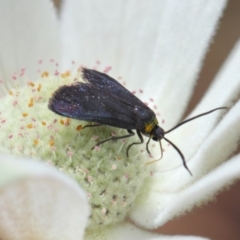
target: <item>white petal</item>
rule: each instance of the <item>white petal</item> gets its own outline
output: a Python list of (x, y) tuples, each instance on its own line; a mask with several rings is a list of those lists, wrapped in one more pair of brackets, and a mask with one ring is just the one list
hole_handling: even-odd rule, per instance
[(177, 193), (165, 193), (160, 196), (159, 197), (160, 193), (154, 192), (149, 196), (147, 201), (141, 206), (141, 212), (139, 207), (132, 213), (131, 218), (138, 224), (147, 228), (156, 228), (162, 225), (171, 219), (181, 214), (195, 206), (202, 204), (210, 199), (215, 194), (222, 189), (233, 183), (236, 179), (240, 178), (240, 154), (220, 166), (208, 174), (203, 178), (198, 181), (194, 184), (182, 191)]
[(212, 108), (224, 106), (231, 107), (239, 97), (240, 87), (240, 75), (239, 71), (240, 67), (240, 38), (239, 41), (236, 43), (229, 56), (226, 60), (221, 69), (215, 78), (202, 100), (199, 104), (194, 110), (194, 111), (191, 115), (197, 114)]
[(124, 2), (118, 0), (113, 2), (108, 0), (104, 0), (100, 2), (96, 1), (69, 0), (64, 2), (62, 9), (61, 20), (62, 18), (62, 28), (63, 48), (65, 57), (63, 60), (66, 66), (72, 59), (84, 65), (95, 64), (96, 60), (100, 60), (105, 64), (117, 65), (117, 56), (119, 52), (118, 45), (119, 45), (121, 29), (124, 25), (122, 16), (125, 6)]
[(155, 97), (161, 112), (166, 120), (165, 128), (172, 127), (179, 119), (183, 113), (194, 88), (198, 74), (202, 65), (203, 59), (210, 43), (211, 39), (215, 33), (215, 29), (227, 1), (220, 1), (216, 2), (210, 1), (193, 1), (168, 1), (158, 29), (158, 37), (154, 51), (154, 57), (150, 63), (150, 70), (146, 90), (148, 94)]
[[(147, 224), (154, 224), (148, 219), (156, 219), (157, 214), (161, 215), (167, 209), (173, 209), (168, 211), (171, 212), (169, 219), (179, 214), (180, 208), (176, 211), (171, 206), (175, 204), (174, 201), (178, 202), (179, 198), (188, 188), (189, 184), (199, 185), (198, 181), (202, 181), (206, 178), (202, 176), (231, 156), (237, 148), (240, 134), (240, 128), (239, 124), (240, 120), (240, 99), (238, 102), (229, 112), (215, 129), (209, 137), (199, 149), (197, 153), (188, 163), (188, 166), (193, 173), (193, 177), (190, 176), (183, 167), (164, 172), (163, 170), (161, 173), (161, 164), (158, 165), (159, 172), (155, 172), (152, 178), (153, 182), (153, 189), (145, 202), (144, 202), (134, 210), (134, 219), (140, 219), (139, 215), (148, 216), (141, 220), (141, 225)], [(227, 177), (233, 179), (238, 177), (235, 172), (229, 171)], [(229, 184), (227, 179), (225, 185)], [(220, 168), (225, 172), (224, 167)], [(232, 163), (237, 166), (234, 161)], [(205, 193), (201, 193), (205, 197)], [(202, 177), (203, 179), (199, 180), (198, 179)], [(218, 178), (220, 175), (216, 175)]]
[(161, 112), (168, 121), (165, 125), (170, 126), (177, 121), (183, 112), (191, 93), (204, 56), (212, 36), (218, 20), (222, 12), (226, 2), (225, 0), (215, 1), (192, 1), (190, 0), (182, 2), (160, 1), (114, 1), (104, 0), (100, 2), (92, 1), (79, 1), (70, 0), (65, 3), (62, 14), (62, 28), (63, 46), (65, 58), (65, 65), (71, 60), (75, 60), (83, 64), (94, 66), (96, 60), (102, 61), (105, 66), (110, 64), (114, 68), (110, 75), (116, 78), (120, 73), (124, 78), (124, 80), (129, 82), (128, 88), (132, 90), (137, 90), (136, 88), (144, 88), (148, 97), (154, 97), (158, 104)]
[[(172, 207), (179, 198), (178, 195), (181, 196), (182, 192), (177, 192), (192, 182), (199, 178), (204, 174), (227, 159), (236, 149), (240, 134), (240, 129), (239, 125), (240, 119), (240, 100), (229, 111), (218, 125), (208, 137), (208, 135), (217, 122), (217, 117), (208, 117), (208, 122), (204, 124), (204, 118), (198, 120), (188, 124), (179, 129), (180, 135), (182, 132), (183, 140), (177, 144), (180, 149), (184, 149), (184, 153), (189, 160), (193, 153), (197, 151), (193, 158), (187, 164), (194, 174), (193, 178), (189, 177), (187, 173), (183, 167), (174, 169), (174, 162), (176, 159), (170, 151), (165, 152), (164, 159), (157, 163), (159, 173), (155, 173), (153, 178), (155, 183), (153, 188), (154, 190), (143, 205), (135, 211), (145, 216), (144, 208), (148, 208), (149, 216), (140, 223), (145, 224), (146, 219), (155, 219), (157, 208), (159, 212), (169, 209), (168, 212), (171, 213), (168, 218), (165, 215), (165, 219), (169, 219), (179, 213)], [(202, 102), (199, 107), (200, 109), (204, 105), (212, 108), (217, 102), (217, 96), (221, 104), (228, 104), (235, 101), (238, 97), (240, 83), (239, 80), (240, 44), (238, 44), (225, 65), (207, 96)], [(234, 172), (229, 171), (229, 175), (235, 178)], [(214, 96), (211, 104), (211, 94)], [(219, 94), (215, 93), (215, 87)], [(174, 132), (170, 139), (174, 138)], [(231, 78), (231, 83), (227, 82)], [(221, 111), (217, 115), (221, 115)], [(175, 163), (175, 166), (180, 165)], [(166, 169), (170, 170), (167, 173)], [(147, 223), (151, 226), (152, 223)], [(140, 219), (135, 217), (133, 219)], [(226, 89), (225, 91), (221, 89)]]
[(9, 156), (1, 155), (0, 160), (0, 225), (1, 238), (7, 240), (49, 240), (74, 239), (78, 240), (82, 239), (89, 215), (89, 208), (85, 192), (73, 181), (69, 178), (50, 167), (32, 160), (25, 160), (18, 158), (14, 158)]
[[(176, 240), (203, 240), (207, 238), (205, 238), (192, 236), (166, 236), (158, 234), (152, 232), (148, 232), (137, 227), (129, 223), (123, 223), (125, 224), (120, 224), (116, 226), (111, 229), (106, 233), (105, 233), (101, 236), (96, 236), (98, 237), (94, 239), (115, 240), (124, 240), (128, 239), (135, 240), (169, 240), (167, 239)], [(93, 238), (91, 238), (86, 238), (86, 240), (89, 240)]]
[[(160, 191), (178, 191), (185, 187), (197, 179), (223, 162), (233, 155), (237, 148), (239, 144), (240, 128), (239, 121), (240, 123), (240, 99), (235, 106), (230, 110), (211, 134), (201, 146), (200, 144), (197, 152), (187, 163), (193, 174), (193, 177), (188, 176), (188, 175), (184, 168), (182, 167), (166, 173), (160, 171), (155, 174), (156, 187)], [(189, 148), (192, 146), (189, 144)], [(158, 169), (161, 169), (160, 165)], [(160, 182), (162, 184), (156, 184)]]
[[(0, 30), (1, 34), (0, 43), (0, 80), (8, 81), (11, 79), (15, 72), (19, 73), (20, 69), (25, 68), (29, 77), (31, 78), (35, 76), (38, 68), (45, 67), (37, 65), (40, 59), (47, 61), (47, 66), (50, 65), (50, 59), (59, 60), (59, 28), (54, 7), (49, 0), (34, 1), (24, 0), (20, 0), (16, 1), (12, 0), (0, 1)], [(20, 76), (17, 73), (16, 76)]]
[[(226, 106), (230, 107), (239, 99), (240, 85), (240, 75), (239, 71), (240, 67), (240, 40), (236, 45), (233, 50), (211, 87), (197, 108), (191, 115), (192, 116), (202, 113), (217, 107)], [(166, 135), (167, 138), (177, 145), (184, 155), (187, 161), (196, 153), (205, 140), (208, 142), (209, 136), (223, 115), (227, 113), (230, 109), (227, 110), (220, 110), (190, 122), (186, 124)], [(166, 146), (165, 149), (164, 158), (160, 161), (157, 164), (159, 171), (163, 171), (170, 170), (181, 165), (180, 158), (176, 152), (172, 147)], [(159, 153), (159, 149), (156, 148), (151, 151), (155, 154)], [(228, 128), (226, 124), (226, 131), (227, 137), (232, 137), (227, 132)], [(224, 139), (224, 143), (228, 140), (223, 136), (220, 137)], [(236, 111), (236, 121), (238, 114), (237, 109)]]

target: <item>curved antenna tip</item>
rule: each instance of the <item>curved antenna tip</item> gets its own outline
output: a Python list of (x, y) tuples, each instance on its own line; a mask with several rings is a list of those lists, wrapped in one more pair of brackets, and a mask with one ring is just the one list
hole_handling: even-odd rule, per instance
[(187, 171), (188, 171), (191, 176), (193, 176), (193, 175), (187, 166), (184, 156), (180, 150), (174, 143), (167, 139), (168, 138), (163, 137), (163, 139), (169, 143), (171, 146), (172, 144), (172, 146), (178, 153), (181, 157), (183, 164), (183, 165)]
[(187, 166), (185, 160), (183, 164), (185, 168), (187, 170), (191, 176), (193, 176), (192, 172), (190, 170)]

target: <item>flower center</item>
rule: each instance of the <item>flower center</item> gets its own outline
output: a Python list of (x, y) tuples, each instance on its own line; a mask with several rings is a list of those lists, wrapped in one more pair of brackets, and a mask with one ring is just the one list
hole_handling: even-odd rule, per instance
[[(17, 155), (26, 156), (44, 160), (48, 164), (54, 165), (61, 171), (74, 178), (88, 194), (89, 200), (92, 207), (92, 213), (89, 226), (89, 230), (123, 221), (134, 202), (138, 200), (139, 196), (143, 196), (142, 189), (146, 190), (148, 179), (150, 179), (150, 165), (144, 165), (150, 159), (143, 160), (144, 155), (137, 146), (132, 147), (129, 153), (131, 158), (126, 158), (126, 149), (128, 145), (134, 141), (138, 142), (140, 140), (134, 137), (129, 139), (114, 141), (110, 141), (100, 146), (100, 148), (91, 149), (98, 141), (103, 140), (114, 134), (120, 136), (126, 134), (126, 130), (105, 126), (94, 127), (82, 129), (82, 127), (88, 123), (59, 116), (49, 110), (47, 106), (52, 93), (62, 85), (70, 84), (76, 81), (82, 81), (81, 77), (79, 73), (73, 76), (69, 72), (56, 76), (49, 76), (48, 72), (43, 72), (39, 81), (30, 82), (19, 88), (19, 84), (15, 84), (16, 87), (7, 90), (8, 94), (1, 99), (0, 112), (0, 125), (1, 129), (0, 140), (0, 151)], [(145, 145), (141, 145), (141, 149), (145, 149)]]

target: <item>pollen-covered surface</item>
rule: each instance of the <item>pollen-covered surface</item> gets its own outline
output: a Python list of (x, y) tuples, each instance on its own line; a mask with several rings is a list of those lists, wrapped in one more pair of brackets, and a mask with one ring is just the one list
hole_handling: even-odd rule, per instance
[[(18, 79), (14, 79), (15, 87), (2, 86), (6, 91), (6, 95), (1, 97), (0, 112), (0, 144), (1, 152), (5, 152), (17, 155), (26, 156), (43, 160), (48, 164), (55, 165), (60, 171), (64, 172), (77, 180), (80, 185), (87, 191), (92, 211), (88, 232), (90, 235), (93, 229), (99, 229), (103, 226), (108, 226), (124, 220), (131, 207), (139, 196), (143, 197), (148, 188), (151, 177), (150, 170), (150, 166), (144, 164), (150, 159), (141, 153), (138, 146), (133, 146), (130, 151), (130, 159), (126, 158), (126, 148), (128, 144), (134, 141), (139, 141), (137, 137), (133, 137), (128, 139), (108, 142), (103, 145), (92, 150), (90, 149), (100, 140), (105, 139), (112, 135), (126, 135), (126, 130), (103, 126), (81, 129), (87, 123), (82, 121), (71, 119), (57, 115), (49, 110), (47, 106), (53, 92), (61, 86), (81, 80), (79, 75), (73, 76), (69, 73), (60, 74), (51, 78), (47, 72), (43, 72), (39, 81), (26, 81), (26, 85), (19, 88)], [(142, 144), (140, 149), (144, 149), (146, 145)]]

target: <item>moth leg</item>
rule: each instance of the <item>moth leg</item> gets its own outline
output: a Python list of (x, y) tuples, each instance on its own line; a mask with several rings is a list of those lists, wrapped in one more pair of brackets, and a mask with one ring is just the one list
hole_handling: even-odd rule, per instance
[[(127, 148), (126, 155), (127, 153), (127, 157), (129, 157), (129, 156), (128, 152), (129, 154), (129, 149), (134, 145), (138, 144), (142, 144), (144, 141), (142, 136), (139, 130), (135, 130), (137, 131), (137, 134), (140, 140), (140, 142), (134, 142), (130, 144)], [(128, 130), (129, 133), (131, 131), (133, 133), (131, 130)]]
[(83, 129), (89, 127), (97, 127), (102, 125), (104, 124), (95, 123), (97, 124), (89, 124), (84, 126)]
[(91, 150), (94, 149), (95, 146), (98, 146), (106, 142), (113, 140), (117, 140), (127, 138), (135, 135), (135, 133), (133, 131), (129, 130), (127, 130), (129, 134), (128, 135), (120, 136), (113, 136), (109, 138), (99, 142), (91, 148)]
[(150, 136), (146, 144), (146, 149), (149, 155), (151, 155), (150, 151), (149, 150), (149, 143), (151, 139), (151, 138)]

